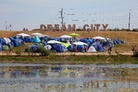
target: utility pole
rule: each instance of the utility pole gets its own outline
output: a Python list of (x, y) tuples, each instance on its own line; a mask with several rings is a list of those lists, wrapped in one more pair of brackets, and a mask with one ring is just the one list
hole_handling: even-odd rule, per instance
[(131, 18), (131, 9), (129, 12), (129, 19), (128, 28), (130, 31), (130, 26), (131, 26), (130, 22)]
[(64, 18), (63, 15), (63, 9), (62, 7), (60, 12), (59, 10), (60, 14), (60, 17), (58, 18), (61, 18), (61, 23), (62, 27), (61, 27), (63, 31)]

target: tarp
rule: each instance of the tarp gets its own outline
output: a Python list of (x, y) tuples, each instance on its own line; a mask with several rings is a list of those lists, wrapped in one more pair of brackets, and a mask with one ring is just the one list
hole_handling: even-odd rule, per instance
[(38, 43), (42, 41), (37, 37), (39, 36), (34, 36), (33, 41), (31, 42)]

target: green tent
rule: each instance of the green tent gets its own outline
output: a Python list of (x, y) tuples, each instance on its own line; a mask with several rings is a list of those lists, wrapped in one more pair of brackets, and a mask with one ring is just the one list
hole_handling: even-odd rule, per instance
[(3, 45), (3, 49), (5, 50), (9, 50), (9, 47), (7, 45)]

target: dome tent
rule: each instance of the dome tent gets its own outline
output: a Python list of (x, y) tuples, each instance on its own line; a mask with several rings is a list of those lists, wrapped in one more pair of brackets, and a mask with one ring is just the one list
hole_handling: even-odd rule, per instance
[(37, 37), (39, 36), (34, 36), (33, 41), (31, 42), (38, 43), (42, 41)]

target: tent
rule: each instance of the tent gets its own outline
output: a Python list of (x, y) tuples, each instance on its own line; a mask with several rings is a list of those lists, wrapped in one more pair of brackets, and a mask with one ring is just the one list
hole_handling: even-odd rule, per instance
[(56, 52), (63, 52), (67, 51), (66, 47), (61, 44), (53, 44), (52, 46), (52, 50), (54, 50)]
[(46, 43), (48, 44), (56, 44), (61, 42), (55, 40), (51, 40)]
[(106, 39), (105, 38), (100, 36), (95, 36), (97, 37), (93, 37), (93, 39), (98, 40), (106, 41)]
[(0, 39), (2, 44), (7, 44), (12, 41), (8, 38), (4, 37)]
[(34, 36), (33, 41), (31, 42), (38, 43), (42, 41), (37, 37), (39, 36)]
[(75, 42), (72, 44), (77, 45), (84, 45), (88, 46), (89, 45), (83, 42), (78, 41), (80, 42)]
[(72, 38), (72, 36), (67, 35), (64, 35), (60, 36), (60, 38)]
[(3, 50), (9, 50), (9, 49), (8, 45), (3, 45)]
[(43, 47), (47, 50), (51, 50), (52, 46), (51, 45), (47, 45)]
[(0, 44), (0, 53), (3, 49), (3, 47), (1, 43)]
[(69, 45), (70, 46), (72, 44), (60, 42), (60, 44), (64, 45), (67, 49)]
[(88, 52), (97, 52), (95, 48), (93, 47), (95, 46), (90, 46), (88, 50)]
[(21, 37), (25, 38), (23, 37), (29, 37), (30, 35), (23, 33), (19, 33), (21, 34), (17, 34), (16, 36)]
[(40, 33), (33, 33), (30, 35), (35, 36), (41, 37), (46, 36)]
[(77, 37), (81, 35), (74, 33), (70, 33), (72, 34), (68, 34), (73, 37)]
[(24, 41), (27, 42), (32, 42), (32, 38), (30, 37), (25, 37)]

